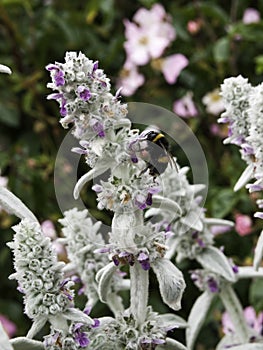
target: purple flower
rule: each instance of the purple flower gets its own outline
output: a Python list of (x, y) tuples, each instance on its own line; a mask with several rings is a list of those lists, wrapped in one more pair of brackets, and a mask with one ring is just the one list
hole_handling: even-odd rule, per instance
[(146, 253), (142, 252), (141, 252), (138, 257), (137, 259), (141, 265), (141, 268), (142, 266), (143, 270), (147, 270), (146, 271), (150, 269), (150, 266), (149, 257)]
[(219, 292), (219, 287), (217, 282), (213, 277), (209, 277), (207, 281), (207, 284), (209, 289), (212, 293), (216, 293)]
[(146, 204), (149, 206), (153, 205), (152, 204), (152, 194), (150, 193), (148, 193), (146, 200)]
[(97, 70), (98, 68), (98, 61), (95, 61), (93, 65), (93, 72)]
[(54, 71), (53, 76), (55, 83), (55, 84), (57, 87), (62, 86), (65, 84), (64, 73), (57, 65), (53, 64), (50, 64), (46, 66), (46, 69), (51, 72)]
[(86, 101), (90, 99), (92, 95), (91, 94), (90, 90), (84, 86), (82, 85), (80, 85), (79, 87), (78, 85), (77, 92), (80, 98), (84, 101)]
[(100, 321), (98, 319), (94, 319), (94, 325), (93, 323), (92, 328), (96, 328), (100, 326)]
[(96, 132), (98, 136), (102, 138), (105, 137), (105, 132), (104, 127), (102, 123), (95, 119), (91, 119), (90, 124), (92, 128), (94, 131), (95, 132)]
[(67, 114), (66, 104), (67, 102), (65, 98), (63, 97), (65, 96), (62, 96), (60, 104), (60, 112), (61, 116), (65, 117)]
[(90, 341), (85, 332), (81, 331), (81, 327), (84, 325), (81, 323), (76, 323), (74, 327), (74, 335), (75, 341), (79, 346), (84, 348), (85, 347), (88, 345), (89, 345)]

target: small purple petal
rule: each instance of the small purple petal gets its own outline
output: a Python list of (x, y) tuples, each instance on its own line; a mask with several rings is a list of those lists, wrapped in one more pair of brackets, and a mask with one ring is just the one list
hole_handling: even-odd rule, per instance
[(85, 101), (89, 100), (91, 97), (92, 96), (90, 90), (84, 86), (80, 85), (82, 86), (78, 86), (77, 91), (79, 95), (80, 98)]
[(263, 212), (256, 212), (254, 215), (254, 217), (258, 218), (263, 219)]
[(197, 240), (198, 245), (203, 248), (205, 247), (205, 244), (203, 240), (199, 238)]
[(95, 61), (93, 65), (93, 72), (97, 70), (98, 68), (98, 61)]
[(83, 295), (85, 290), (84, 286), (82, 287), (78, 290), (78, 295)]
[(122, 258), (122, 257), (126, 257), (130, 256), (130, 253), (125, 251), (121, 251), (123, 252), (119, 253), (119, 257)]
[(234, 273), (238, 273), (239, 271), (238, 266), (234, 265), (233, 264), (232, 269)]
[(96, 132), (98, 136), (102, 138), (105, 137), (105, 133), (103, 124), (98, 121), (93, 119), (90, 123), (94, 132)]
[(138, 257), (137, 259), (141, 265), (141, 268), (142, 266), (143, 270), (147, 270), (146, 271), (150, 269), (150, 266), (149, 257), (146, 253), (142, 252), (141, 252)]
[(93, 251), (95, 254), (100, 253), (109, 253), (110, 252), (110, 248), (108, 247), (102, 247), (104, 248), (100, 248)]
[(158, 186), (154, 187), (150, 187), (148, 190), (149, 193), (154, 194), (159, 193), (161, 190), (162, 189)]
[(146, 204), (149, 206), (153, 205), (152, 204), (152, 194), (150, 193), (148, 193), (146, 200)]
[(70, 150), (73, 152), (78, 154), (85, 155), (87, 154), (87, 150), (85, 150), (79, 147), (74, 147)]
[(215, 293), (219, 292), (219, 289), (218, 284), (214, 278), (210, 277), (207, 282), (209, 290), (213, 293)]
[(246, 155), (253, 155), (254, 153), (253, 147), (250, 145), (246, 143), (244, 144), (241, 145), (241, 146), (243, 150)]
[(59, 70), (59, 67), (57, 65), (53, 64), (49, 64), (45, 67), (46, 69), (46, 70), (50, 71), (55, 70)]
[(67, 115), (67, 111), (65, 106), (67, 102), (65, 98), (63, 96), (62, 98), (60, 112), (61, 116), (65, 116)]
[(92, 190), (96, 192), (97, 193), (103, 192), (102, 191), (103, 189), (101, 185), (95, 184), (96, 185), (92, 186)]
[(136, 155), (137, 154), (132, 154), (131, 157), (131, 161), (134, 163), (138, 163), (138, 159)]
[[(165, 340), (161, 339), (153, 339), (152, 342), (154, 344), (164, 344), (165, 342)], [(172, 329), (175, 328), (174, 326)]]
[(117, 256), (113, 256), (112, 259), (113, 263), (114, 261), (115, 266), (117, 266), (121, 263), (120, 262)]
[(57, 100), (63, 97), (63, 94), (61, 93), (52, 93), (51, 95), (50, 93), (47, 97), (48, 100), (55, 99), (53, 100)]
[(87, 306), (84, 310), (83, 312), (87, 315), (89, 315), (92, 309), (92, 306)]
[(263, 186), (258, 184), (250, 184), (246, 185), (246, 188), (250, 189), (249, 190), (249, 192), (261, 191), (263, 190)]
[(96, 328), (99, 327), (100, 323), (100, 321), (99, 320), (95, 318), (94, 320), (93, 318), (94, 324), (93, 323), (92, 328)]

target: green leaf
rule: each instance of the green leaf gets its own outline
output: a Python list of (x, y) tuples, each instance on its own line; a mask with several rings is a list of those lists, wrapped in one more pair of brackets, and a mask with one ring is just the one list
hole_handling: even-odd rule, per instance
[(257, 311), (262, 310), (263, 306), (262, 292), (263, 288), (263, 279), (261, 278), (256, 278), (258, 279), (254, 279), (251, 285), (249, 292), (249, 298), (250, 304), (254, 306)]
[(213, 53), (215, 61), (219, 63), (224, 62), (225, 62), (229, 59), (230, 49), (230, 44), (229, 39), (228, 37), (225, 37), (218, 39), (213, 48)]
[(18, 111), (16, 107), (7, 103), (7, 104), (0, 103), (0, 123), (2, 123), (8, 126), (15, 127), (17, 127), (19, 124), (19, 116)]
[(212, 208), (212, 214), (211, 216), (219, 218), (223, 218), (224, 217), (231, 212), (235, 205), (238, 200), (237, 196), (236, 195), (233, 191), (232, 189), (226, 188), (220, 188), (215, 194), (213, 197)]

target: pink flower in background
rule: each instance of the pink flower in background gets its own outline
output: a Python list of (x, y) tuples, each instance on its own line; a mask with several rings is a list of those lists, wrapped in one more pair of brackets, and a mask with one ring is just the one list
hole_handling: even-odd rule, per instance
[(247, 24), (259, 22), (260, 20), (260, 12), (253, 8), (248, 8), (244, 11), (243, 18), (243, 23)]
[(1, 314), (0, 315), (0, 321), (2, 324), (4, 329), (9, 337), (10, 338), (14, 336), (16, 332), (17, 328), (16, 325), (5, 316)]
[(180, 99), (176, 100), (173, 105), (173, 109), (174, 113), (175, 113), (181, 117), (186, 118), (195, 117), (198, 115), (198, 111), (193, 101), (192, 96), (193, 98), (193, 94), (192, 92), (188, 92), (185, 96)]
[(174, 84), (182, 70), (187, 66), (189, 61), (188, 60), (184, 55), (180, 54), (174, 54), (169, 56), (168, 56), (162, 60), (161, 69), (161, 70), (164, 75), (166, 81), (170, 84)]
[(132, 20), (141, 26), (148, 26), (153, 25), (157, 22), (161, 22), (166, 19), (165, 18), (166, 14), (165, 10), (161, 4), (154, 4), (150, 10), (148, 10), (145, 8), (140, 8), (135, 14)]
[(195, 20), (190, 20), (187, 24), (187, 29), (189, 33), (193, 35), (197, 34), (200, 30), (202, 25), (202, 21), (199, 19)]
[(66, 258), (66, 251), (64, 245), (57, 240), (57, 234), (53, 222), (49, 220), (46, 220), (42, 222), (41, 227), (42, 231), (45, 236), (50, 238), (52, 241), (52, 246), (60, 260), (65, 260)]
[(226, 110), (225, 109), (222, 97), (220, 95), (220, 90), (217, 88), (212, 91), (207, 93), (202, 99), (203, 104), (206, 106), (206, 112), (215, 115), (219, 115), (222, 111)]
[(153, 58), (158, 58), (162, 55), (164, 51), (169, 45), (171, 41), (175, 39), (175, 28), (169, 23), (169, 19), (165, 12), (164, 8), (159, 4), (155, 4), (150, 10), (143, 8), (139, 9), (133, 17), (133, 22), (124, 19), (126, 41), (125, 41), (124, 45), (126, 52), (128, 61), (132, 62), (136, 65), (145, 65)]
[(243, 214), (238, 213), (236, 214), (235, 215), (235, 228), (237, 232), (240, 236), (244, 236), (250, 234), (252, 231), (252, 222), (251, 218), (247, 215), (243, 215)]
[(143, 75), (139, 73), (137, 68), (136, 66), (129, 63), (126, 63), (123, 68), (121, 72), (120, 77), (117, 83), (117, 88), (122, 88), (120, 93), (124, 96), (129, 96), (133, 95), (136, 90), (141, 86), (144, 84), (145, 79)]
[(163, 37), (159, 35), (160, 29), (157, 24), (153, 26), (147, 27), (139, 27), (135, 24), (125, 19), (124, 23), (126, 28), (125, 32), (127, 40), (124, 44), (128, 60), (132, 61), (135, 65), (144, 65), (148, 63), (152, 58), (157, 58), (161, 56), (167, 46), (169, 45), (170, 41), (167, 37)]
[[(255, 310), (252, 306), (249, 306), (244, 309), (244, 316), (248, 326), (255, 330), (258, 334), (262, 335), (263, 323), (263, 312), (260, 312), (257, 317)], [(234, 327), (230, 318), (227, 312), (224, 312), (222, 316), (222, 322), (223, 332), (226, 334), (231, 334), (235, 332)]]
[(50, 239), (55, 239), (57, 237), (54, 225), (51, 220), (46, 220), (42, 222), (41, 226), (43, 234), (47, 237), (52, 238)]

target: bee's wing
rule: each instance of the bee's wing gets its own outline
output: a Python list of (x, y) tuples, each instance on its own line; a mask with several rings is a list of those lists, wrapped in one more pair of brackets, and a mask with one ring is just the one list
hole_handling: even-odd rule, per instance
[(179, 171), (178, 166), (176, 162), (172, 156), (162, 144), (161, 145), (161, 146), (165, 153), (168, 158), (168, 162), (171, 167), (171, 168), (175, 168), (177, 172)]

